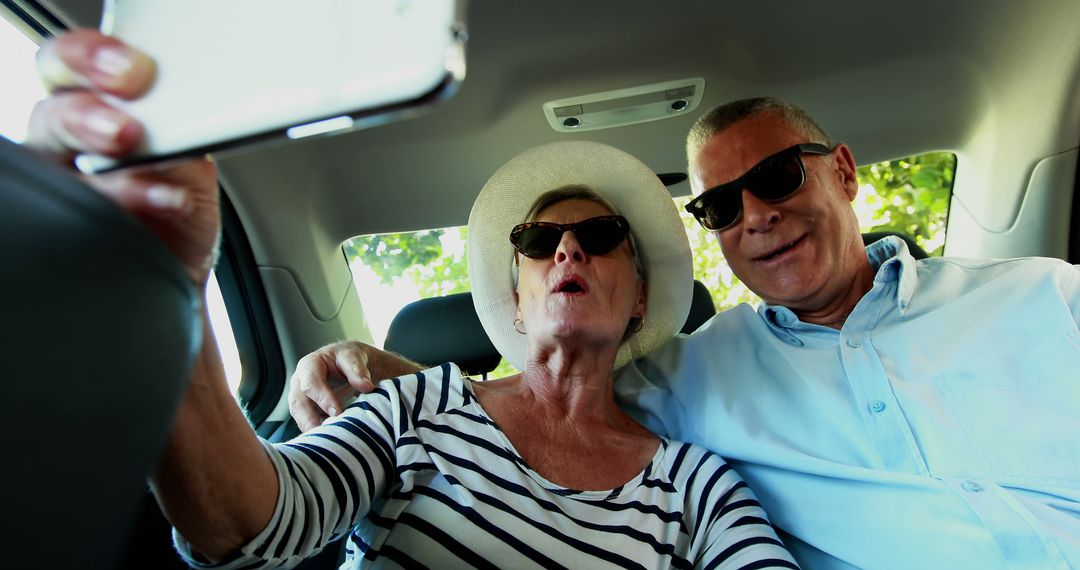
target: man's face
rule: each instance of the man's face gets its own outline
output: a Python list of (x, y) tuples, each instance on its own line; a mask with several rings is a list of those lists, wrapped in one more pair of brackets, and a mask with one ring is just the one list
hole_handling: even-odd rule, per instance
[[(853, 158), (847, 146), (840, 145), (828, 155), (802, 154), (807, 178), (802, 188), (785, 200), (772, 204), (762, 201), (747, 190), (742, 190), (742, 218), (734, 225), (717, 233), (725, 257), (735, 273), (747, 286), (769, 303), (785, 305), (796, 311), (816, 311), (830, 306), (848, 293), (855, 278), (867, 263), (856, 218), (850, 204), (857, 191)], [(766, 112), (740, 121), (711, 137), (692, 160), (692, 181), (696, 194), (740, 177), (764, 158), (797, 144), (811, 142), (810, 137), (785, 122), (779, 114)]]

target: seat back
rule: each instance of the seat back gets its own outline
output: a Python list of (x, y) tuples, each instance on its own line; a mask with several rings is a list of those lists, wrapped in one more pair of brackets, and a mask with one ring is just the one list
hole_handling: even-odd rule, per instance
[(467, 292), (418, 300), (403, 307), (395, 316), (389, 327), (383, 349), (399, 354), (423, 365), (435, 365), (447, 362), (454, 362), (468, 375), (485, 375), (496, 368), (502, 357), (488, 338), (474, 309), (471, 293)]
[(716, 314), (716, 309), (710, 291), (702, 282), (695, 280), (691, 306), (686, 320), (680, 332), (686, 334), (692, 333), (703, 324)]
[(157, 462), (175, 410), (186, 385), (201, 333), (198, 294), (170, 252), (144, 227), (73, 176), (23, 148), (0, 137), (0, 240), (4, 269), (0, 311), (4, 321), (0, 333), (4, 367), (0, 390), (5, 422), (11, 430), (5, 442), (6, 460), (0, 474), (5, 524), (1, 539), (6, 568), (119, 567), (145, 491), (146, 478)]

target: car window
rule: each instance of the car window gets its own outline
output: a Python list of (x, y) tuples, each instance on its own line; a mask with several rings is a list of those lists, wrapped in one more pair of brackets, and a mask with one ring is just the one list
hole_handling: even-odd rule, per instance
[(949, 206), (951, 199), (956, 163), (956, 155), (946, 152), (931, 152), (863, 166), (856, 169), (861, 189), (853, 204), (863, 232), (894, 231), (909, 235), (931, 256), (941, 256), (944, 249)]
[(34, 104), (45, 96), (45, 91), (37, 78), (34, 61), (37, 45), (7, 21), (0, 19), (0, 51), (3, 55), (0, 59), (0, 77), (4, 78), (4, 94), (0, 108), (0, 135), (16, 142), (22, 142), (26, 135), (27, 121)]
[[(343, 248), (353, 274), (356, 288), (375, 343), (381, 347), (393, 316), (405, 305), (416, 300), (469, 290), (465, 251), (466, 227), (454, 227), (413, 232), (360, 236), (346, 242)], [(909, 235), (932, 256), (942, 255), (956, 160), (952, 153), (933, 152), (862, 166), (857, 169), (860, 190), (853, 204), (863, 232), (893, 231)], [(761, 300), (739, 281), (725, 262), (717, 240), (702, 228), (683, 208), (690, 196), (675, 198), (694, 256), (694, 277), (708, 287), (719, 311), (744, 302), (755, 304)], [(509, 370), (504, 363), (492, 376)]]
[(225, 302), (215, 274), (212, 270), (206, 293), (207, 306), (212, 328), (225, 367), (227, 383), (234, 397), (239, 397), (239, 388), (243, 377), (240, 357), (237, 344), (233, 332), (233, 328), (227, 312)]

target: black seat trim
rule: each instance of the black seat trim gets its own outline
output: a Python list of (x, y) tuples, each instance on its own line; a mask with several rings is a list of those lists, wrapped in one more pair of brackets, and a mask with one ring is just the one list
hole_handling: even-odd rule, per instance
[(929, 257), (927, 252), (910, 236), (900, 232), (888, 231), (879, 231), (877, 232), (870, 232), (862, 234), (863, 244), (867, 246), (886, 237), (893, 236), (901, 239), (907, 244), (910, 254), (916, 259), (925, 259)]

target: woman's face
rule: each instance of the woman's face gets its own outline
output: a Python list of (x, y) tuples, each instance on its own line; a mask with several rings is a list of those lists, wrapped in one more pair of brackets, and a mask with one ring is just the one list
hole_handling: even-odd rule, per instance
[[(517, 254), (521, 263), (518, 288), (518, 318), (523, 319), (530, 345), (537, 347), (554, 346), (569, 341), (581, 345), (617, 347), (622, 341), (631, 317), (644, 315), (645, 309), (645, 284), (636, 274), (628, 240), (624, 240), (611, 252), (601, 255), (590, 255), (581, 248), (573, 231), (564, 232), (554, 256), (544, 259), (533, 259)], [(587, 199), (568, 199), (548, 206), (534, 220), (566, 224), (614, 213), (603, 205)]]

